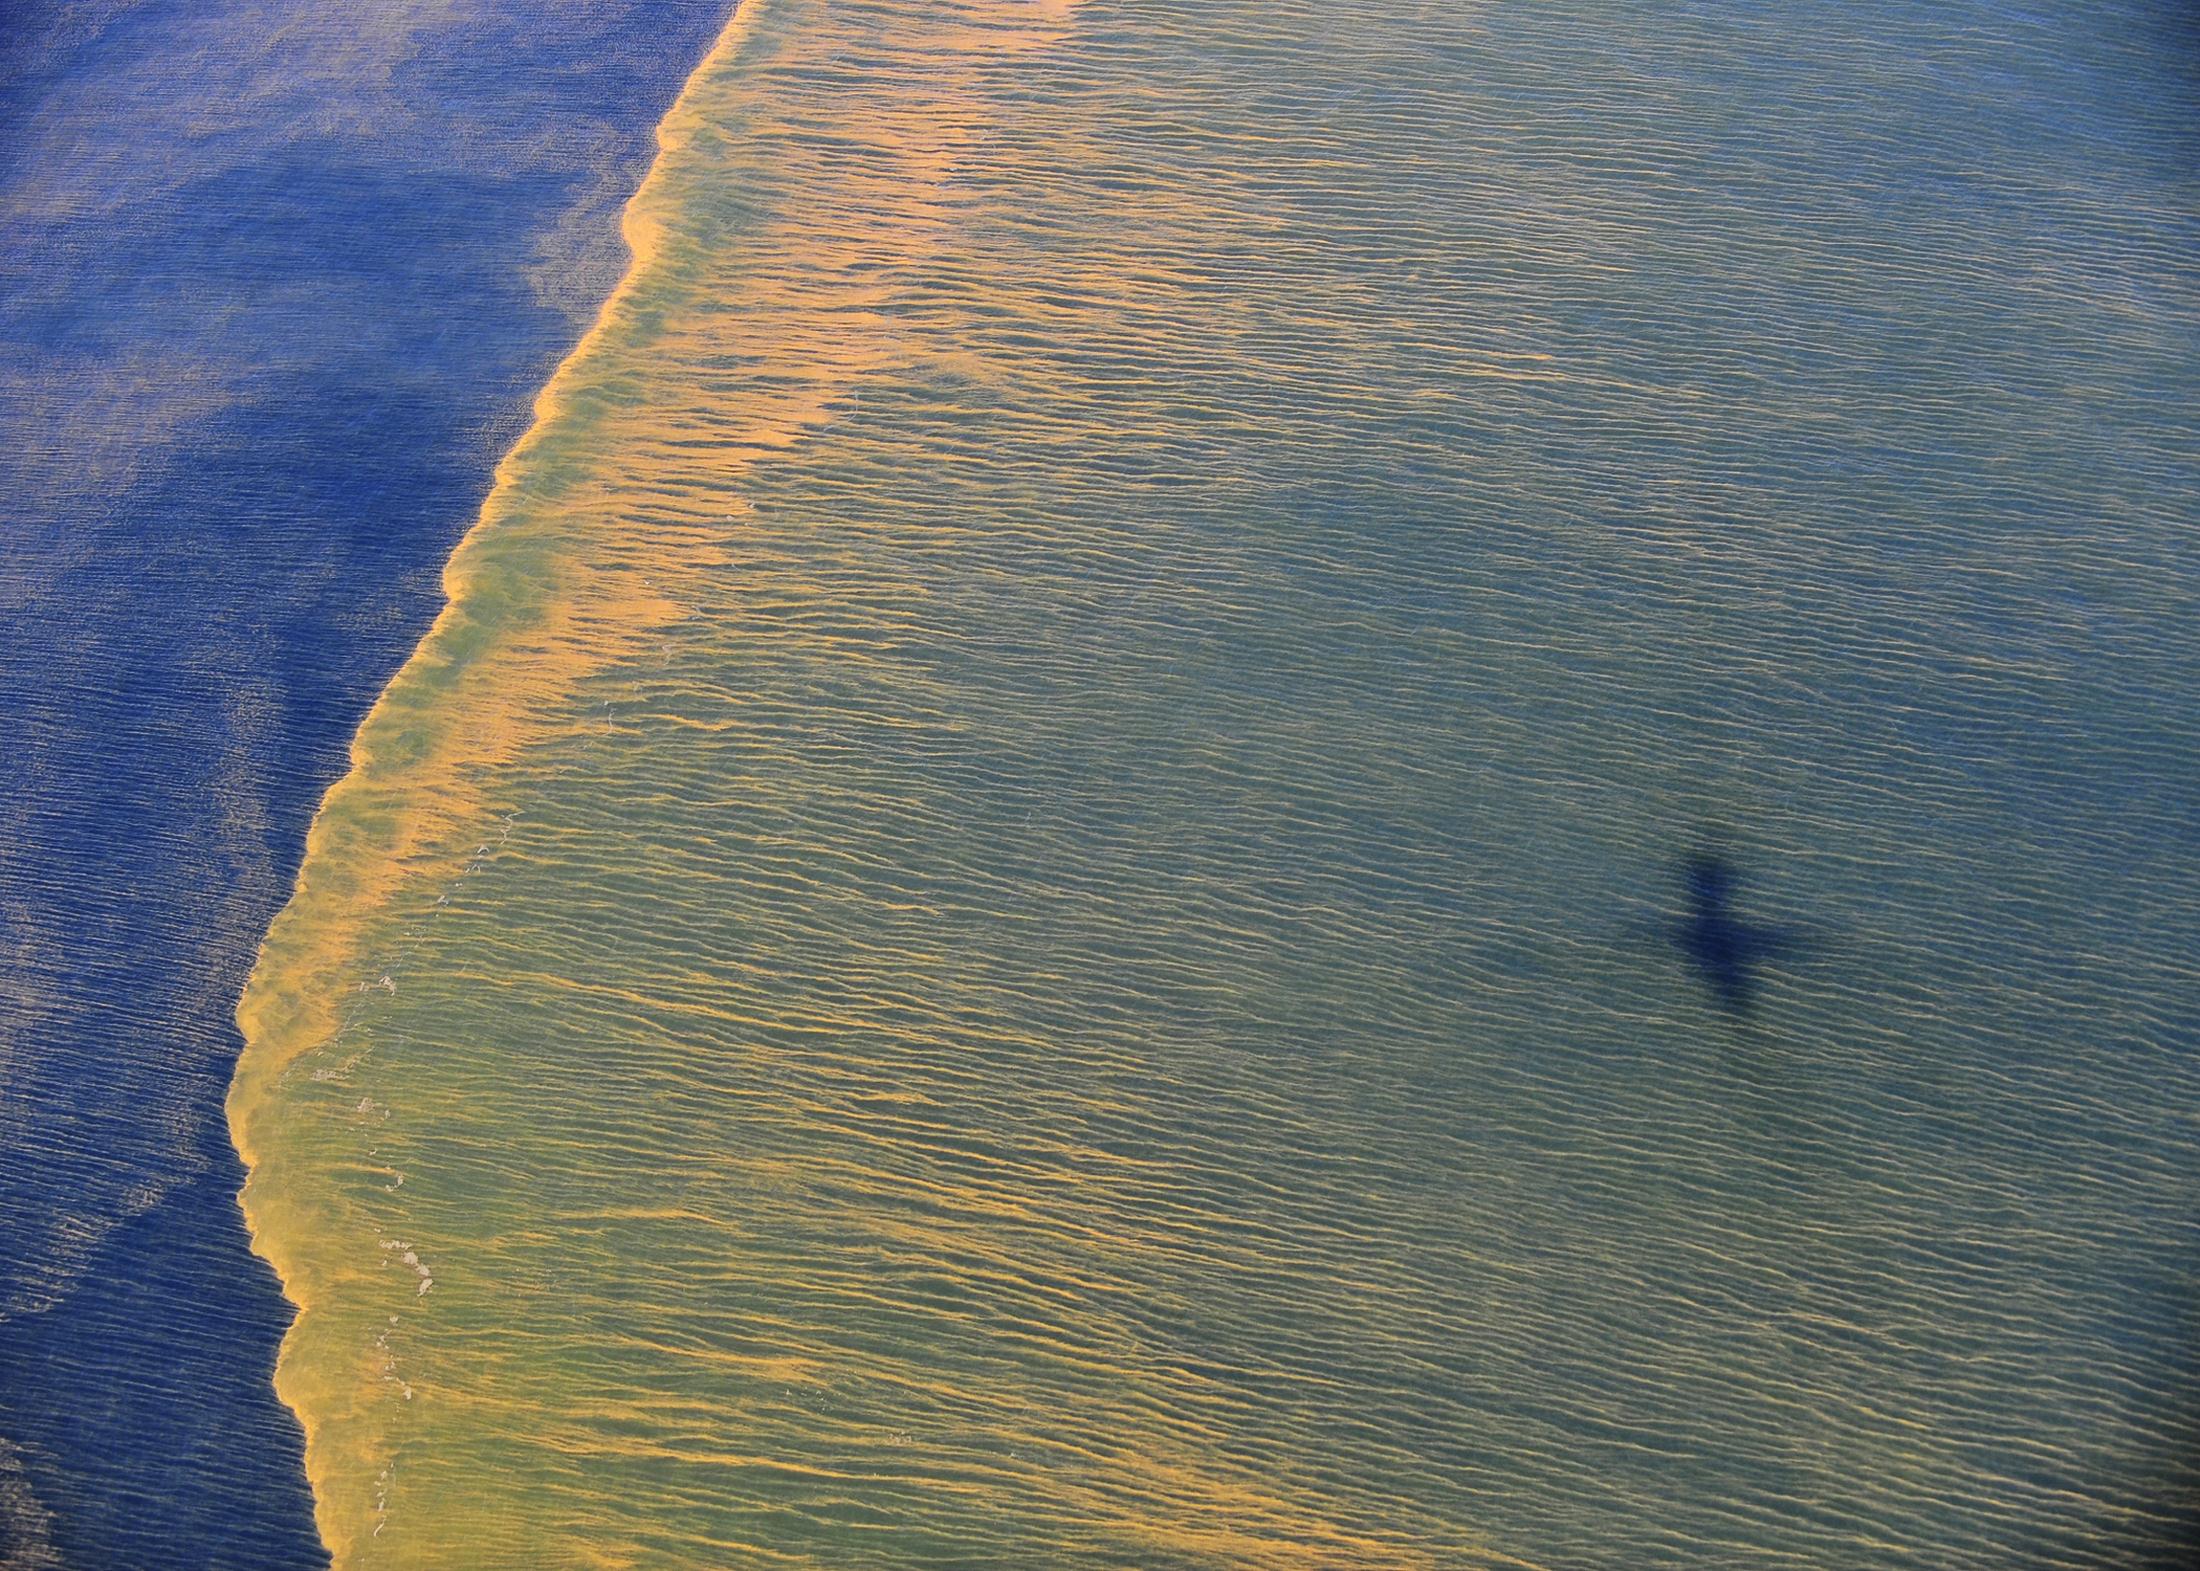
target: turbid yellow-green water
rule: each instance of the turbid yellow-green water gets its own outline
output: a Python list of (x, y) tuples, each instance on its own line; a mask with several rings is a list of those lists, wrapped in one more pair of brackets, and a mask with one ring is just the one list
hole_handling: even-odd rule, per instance
[[(1803, 1567), (2171, 1564), (2190, 1534), (2197, 1150), (2190, 782), (2195, 446), (2163, 400), (2193, 382), (2192, 222), (2171, 125), (2125, 91), (2142, 43), (2072, 23), (1901, 6), (1744, 8), (748, 2), (675, 111), (628, 224), (634, 271), (554, 382), (448, 577), (452, 605), (366, 724), (239, 1013), (249, 1041), (230, 1103), (254, 1234), (300, 1307), (277, 1383), (304, 1421), (321, 1528), (341, 1567)], [(1747, 1015), (1722, 1010), (1660, 936), (1674, 859), (1711, 843), (1746, 871), (1749, 915), (1795, 932)]]

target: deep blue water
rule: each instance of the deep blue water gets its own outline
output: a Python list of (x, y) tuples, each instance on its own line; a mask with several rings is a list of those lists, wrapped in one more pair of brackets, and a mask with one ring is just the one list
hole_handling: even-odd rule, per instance
[(622, 267), (617, 213), (648, 163), (655, 124), (725, 18), (724, 0), (646, 0), (557, 9), (474, 0), (418, 15), (399, 5), (27, 2), (0, 26), (0, 471), (0, 1424), (0, 1565), (289, 1567), (320, 1562), (295, 1423), (268, 1383), (287, 1308), (244, 1239), (222, 1106), (237, 1045), (231, 1012), (263, 929), (287, 893), (310, 815), (368, 704), (435, 611), (439, 571), (542, 382)]

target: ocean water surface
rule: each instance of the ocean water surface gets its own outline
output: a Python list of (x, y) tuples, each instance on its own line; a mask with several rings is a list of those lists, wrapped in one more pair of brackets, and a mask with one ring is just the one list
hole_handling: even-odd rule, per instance
[(548, 376), (626, 265), (616, 217), (653, 155), (653, 127), (726, 18), (725, 4), (372, 0), (332, 7), (264, 0), (12, 1), (0, 9), (0, 566), (0, 1565), (15, 1568), (302, 1567), (324, 1562), (302, 1469), (300, 1428), (271, 1391), (273, 1358), (290, 1315), (271, 1273), (252, 1257), (234, 1196), (243, 1180), (221, 1111), (237, 1050), (234, 1006), (268, 922), (288, 894), (307, 824), (367, 706), (433, 617), (438, 573)]
[[(246, 1045), (229, 1100), (253, 1238), (301, 1309), (276, 1384), (302, 1421), (320, 1533), (340, 1566), (2173, 1567), (2195, 1547), (2196, 815), (2193, 74), (2170, 6), (1710, 5), (747, 0), (659, 132), (664, 151), (625, 220), (636, 265), (549, 388), (444, 579), (451, 603), (364, 724), (240, 1007)], [(1679, 859), (1709, 846), (1743, 871), (1739, 908), (1796, 934), (1745, 1013), (1721, 1007), (1664, 940)]]

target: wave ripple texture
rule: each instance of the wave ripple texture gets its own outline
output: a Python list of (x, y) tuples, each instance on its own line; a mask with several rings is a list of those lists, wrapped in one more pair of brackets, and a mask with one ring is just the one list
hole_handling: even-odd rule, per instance
[[(249, 1045), (230, 1101), (256, 1237), (301, 1308), (277, 1381), (304, 1421), (322, 1531), (342, 1567), (2168, 1566), (2191, 1540), (2199, 1081), (2193, 1053), (2192, 600), (2193, 205), (2145, 28), (1889, 5), (1751, 9), (749, 0), (662, 130), (663, 155), (627, 218), (637, 266), (554, 383), (446, 579), (452, 604), (365, 725), (240, 1012)], [(1673, 861), (1710, 835), (1753, 873), (1748, 899), (1824, 933), (1730, 1015), (1654, 936)]]

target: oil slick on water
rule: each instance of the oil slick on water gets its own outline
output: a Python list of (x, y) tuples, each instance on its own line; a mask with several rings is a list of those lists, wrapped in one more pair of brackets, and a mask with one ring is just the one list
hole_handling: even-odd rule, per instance
[[(370, 720), (244, 1003), (249, 1046), (231, 1099), (256, 1237), (304, 1308), (278, 1379), (305, 1421), (322, 1531), (343, 1565), (485, 1564), (1158, 1566), (2175, 1564), (2191, 1536), (2189, 1311), (2195, 1277), (2189, 786), (2195, 456), (2162, 411), (2194, 378), (2182, 77), (2145, 40), (2166, 16), (1983, 12), (1961, 27), (1912, 5), (1742, 9), (880, 4), (753, 0), (688, 87), (636, 209), (637, 269), (546, 396), (448, 577), (454, 604)], [(1604, 933), (1703, 821), (1747, 826), (1750, 904), (1700, 899), (1712, 996), (1672, 952)], [(1838, 913), (1840, 963), (1757, 968), (1746, 1022), (1716, 997), (1754, 912)]]

